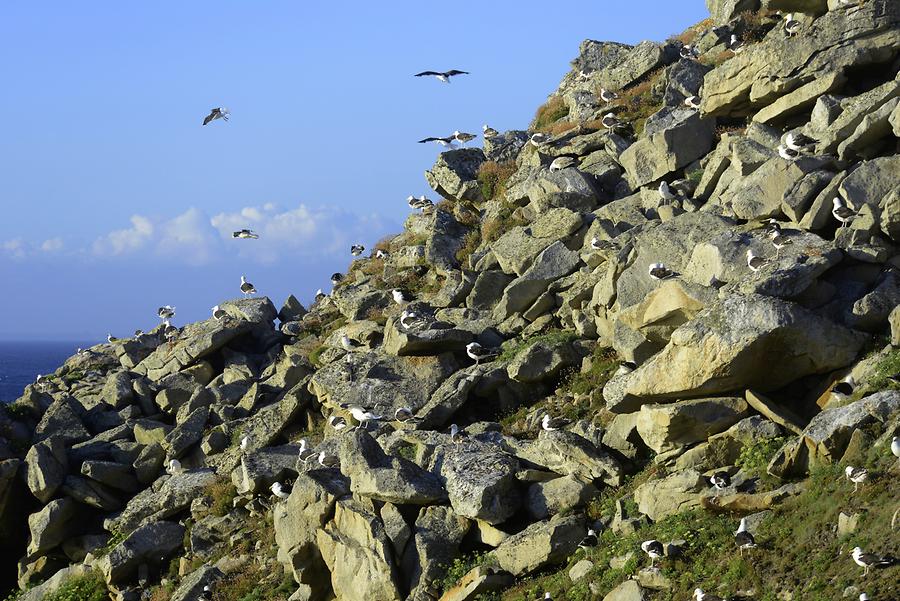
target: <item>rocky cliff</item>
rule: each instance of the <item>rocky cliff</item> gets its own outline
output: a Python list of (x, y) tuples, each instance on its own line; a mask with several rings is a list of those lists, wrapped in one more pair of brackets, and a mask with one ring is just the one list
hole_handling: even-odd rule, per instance
[[(401, 234), (380, 242), (371, 258), (356, 259), (334, 289), (306, 309), (292, 296), (279, 311), (267, 297), (223, 302), (219, 317), (80, 351), (45, 381), (32, 385), (0, 418), (0, 526), (4, 576), (29, 601), (45, 598), (188, 599), (396, 600), (555, 599), (657, 600), (718, 595), (763, 599), (900, 598), (897, 567), (865, 570), (847, 554), (855, 545), (878, 555), (898, 552), (896, 474), (890, 440), (900, 433), (900, 105), (900, 3), (890, 0), (708, 0), (712, 17), (663, 43), (620, 44), (588, 40), (528, 130), (488, 134), (482, 147), (444, 151), (425, 177), (443, 201), (409, 217)], [(738, 550), (732, 533), (744, 516), (757, 547)], [(640, 546), (649, 538), (662, 542), (662, 557), (650, 559)], [(867, 479), (843, 477), (849, 465), (869, 470)]]

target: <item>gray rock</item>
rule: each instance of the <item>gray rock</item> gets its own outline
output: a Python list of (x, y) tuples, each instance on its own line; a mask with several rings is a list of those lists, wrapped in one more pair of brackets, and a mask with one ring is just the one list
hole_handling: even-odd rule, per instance
[(459, 553), (459, 545), (470, 528), (472, 522), (455, 514), (451, 508), (444, 506), (430, 506), (422, 509), (415, 523), (415, 535), (407, 546), (401, 565), (410, 593), (407, 599), (418, 601), (425, 601), (437, 597), (438, 581), (446, 574), (446, 568)]
[(149, 487), (129, 500), (126, 506), (120, 513), (105, 520), (104, 528), (110, 531), (128, 532), (136, 528), (142, 523), (159, 521), (179, 513), (190, 506), (191, 502), (209, 485), (215, 481), (215, 474), (210, 469), (201, 469), (168, 476), (155, 490)]
[(228, 315), (240, 320), (268, 325), (276, 319), (278, 312), (274, 305), (268, 297), (261, 297), (257, 298), (248, 298), (236, 300), (225, 301), (219, 305)]
[(516, 455), (528, 461), (563, 475), (573, 475), (586, 482), (600, 480), (609, 485), (616, 486), (620, 484), (623, 473), (622, 467), (613, 457), (578, 435), (564, 430), (541, 431), (537, 439), (529, 444), (523, 444), (515, 450)]
[(468, 229), (462, 225), (447, 211), (436, 209), (433, 213), (433, 220), (426, 240), (425, 259), (439, 274), (445, 274), (459, 268), (459, 263), (456, 257), (457, 252), (464, 246), (464, 239)]
[(201, 566), (180, 580), (178, 586), (172, 594), (169, 601), (194, 601), (200, 598), (205, 586), (209, 586), (213, 590), (216, 582), (225, 577), (220, 569), (214, 566)]
[(889, 315), (889, 320), (891, 335), (891, 344), (895, 347), (900, 347), (900, 306), (893, 309)]
[(657, 453), (672, 451), (705, 440), (711, 436), (727, 429), (747, 415), (749, 405), (740, 397), (726, 397), (724, 398), (696, 399), (681, 401), (669, 404), (651, 404), (642, 406), (636, 421), (636, 427), (645, 444)]
[(700, 491), (706, 488), (706, 479), (698, 472), (690, 469), (673, 473), (661, 479), (649, 481), (639, 486), (634, 493), (634, 500), (638, 503), (639, 511), (655, 521), (698, 507), (700, 503)]
[[(706, 5), (714, 22), (718, 25), (726, 25), (743, 12), (759, 10), (760, 4), (760, 0), (706, 0)], [(622, 598), (614, 597), (611, 599), (604, 599), (604, 601), (631, 601), (632, 597), (622, 596)]]
[(525, 510), (532, 519), (541, 520), (553, 515), (567, 512), (573, 508), (584, 505), (600, 493), (593, 484), (584, 482), (573, 476), (565, 476), (545, 482), (534, 483), (528, 488), (525, 498)]
[(472, 290), (466, 300), (466, 306), (475, 309), (491, 309), (500, 299), (505, 288), (515, 277), (498, 270), (486, 270), (480, 272), (477, 277)]
[(500, 568), (517, 576), (529, 573), (547, 566), (564, 562), (575, 550), (586, 531), (582, 518), (575, 516), (564, 517), (557, 515), (550, 519), (532, 524), (520, 532), (508, 538), (490, 554), (497, 562)]
[(440, 474), (445, 483), (451, 505), (455, 513), (460, 516), (484, 521), (490, 524), (498, 524), (504, 522), (516, 512), (521, 504), (522, 498), (516, 484), (515, 474), (520, 467), (515, 458), (486, 449), (461, 447), (448, 451), (440, 470)]
[(776, 156), (767, 161), (746, 178), (742, 179), (740, 187), (732, 197), (728, 198), (730, 209), (738, 219), (757, 220), (777, 216), (781, 211), (783, 199), (807, 174), (821, 169), (825, 164), (824, 160), (806, 157), (793, 161), (788, 161)]
[(487, 160), (500, 163), (515, 160), (521, 150), (528, 142), (530, 135), (529, 131), (517, 130), (511, 130), (493, 137), (485, 138), (483, 150)]
[(120, 498), (109, 488), (97, 482), (70, 473), (65, 479), (61, 488), (61, 492), (81, 503), (101, 510), (105, 512), (111, 512), (119, 510), (123, 504)]
[(110, 375), (107, 380), (101, 392), (101, 397), (104, 402), (118, 409), (127, 406), (133, 401), (134, 393), (131, 378), (127, 372), (118, 372)]
[[(572, 63), (576, 70), (582, 70), (590, 74), (590, 83), (599, 85), (612, 90), (617, 90), (626, 87), (666, 62), (671, 62), (675, 57), (668, 53), (667, 49), (653, 42), (645, 41), (633, 46), (611, 42), (601, 42), (593, 40), (585, 40), (580, 46), (578, 58)], [(578, 76), (577, 71), (574, 76)]]
[(427, 329), (415, 327), (407, 329), (400, 324), (399, 319), (390, 319), (385, 327), (384, 351), (392, 355), (402, 356), (417, 355), (435, 355), (445, 352), (458, 352), (464, 350), (465, 346), (474, 339), (472, 334), (467, 331), (451, 327), (440, 328), (431, 323)]
[(80, 442), (90, 439), (91, 435), (82, 422), (80, 416), (84, 411), (75, 399), (68, 397), (62, 397), (53, 401), (44, 413), (34, 432), (33, 440), (35, 444), (52, 436), (58, 437), (68, 444)]
[(162, 446), (171, 457), (178, 458), (185, 454), (188, 449), (200, 441), (209, 416), (209, 408), (206, 406), (201, 406), (190, 413), (185, 420), (170, 431), (162, 442)]
[(557, 241), (538, 254), (531, 266), (518, 278), (512, 281), (504, 291), (502, 298), (493, 311), (494, 316), (501, 320), (506, 318), (525, 309), (535, 301), (547, 288), (551, 283), (573, 272), (581, 261), (578, 253), (570, 250), (561, 242)]
[(250, 452), (242, 454), (240, 466), (232, 470), (231, 479), (239, 494), (253, 493), (266, 495), (272, 484), (276, 482), (284, 482), (289, 479), (294, 480), (297, 475), (297, 462), (299, 455), (299, 445), (288, 444), (275, 447), (266, 447)]
[(145, 445), (138, 456), (132, 464), (139, 482), (146, 485), (155, 480), (163, 466), (166, 454), (161, 445), (157, 443)]
[(425, 177), (432, 189), (446, 199), (479, 202), (483, 201), (482, 191), (477, 178), (478, 171), (485, 158), (484, 154), (481, 149), (473, 148), (465, 148), (441, 153), (431, 170), (425, 172)]
[(99, 558), (93, 564), (95, 568), (101, 571), (108, 584), (120, 584), (131, 580), (135, 575), (140, 565), (145, 563), (150, 565), (159, 566), (171, 554), (181, 547), (185, 530), (179, 523), (160, 521), (145, 524), (136, 529), (106, 555)]
[(307, 313), (306, 309), (292, 293), (286, 300), (277, 316), (280, 322), (284, 323), (288, 322), (299, 321)]
[(563, 208), (550, 209), (527, 227), (520, 226), (512, 228), (491, 245), (491, 250), (503, 272), (522, 276), (537, 256), (555, 241), (565, 239), (581, 228), (583, 221), (579, 213)]
[(137, 492), (141, 487), (133, 472), (132, 466), (112, 461), (92, 460), (88, 460), (81, 463), (81, 474), (95, 481), (110, 487), (127, 492)]
[(564, 341), (553, 343), (540, 341), (519, 352), (507, 367), (509, 377), (520, 382), (529, 383), (537, 382), (554, 378), (563, 370), (573, 366), (579, 359), (570, 342)]
[(900, 279), (892, 272), (887, 272), (874, 289), (853, 303), (846, 323), (855, 329), (868, 331), (873, 333), (883, 331), (888, 324), (889, 316), (900, 304)]
[(37, 512), (28, 516), (28, 524), (30, 535), (27, 551), (28, 555), (46, 554), (46, 552), (58, 546), (67, 538), (77, 533), (82, 525), (79, 521), (82, 517), (82, 512), (78, 510), (78, 505), (72, 499), (65, 497), (49, 502)]
[(600, 198), (592, 182), (590, 177), (574, 169), (564, 169), (556, 171), (541, 171), (530, 183), (527, 188), (527, 197), (536, 213), (542, 214), (553, 208), (563, 208), (582, 212), (594, 210), (598, 205)]
[(51, 499), (62, 484), (67, 472), (67, 458), (65, 450), (65, 442), (62, 437), (52, 436), (30, 448), (25, 458), (26, 472), (26, 479), (28, 487), (37, 499), (46, 504)]

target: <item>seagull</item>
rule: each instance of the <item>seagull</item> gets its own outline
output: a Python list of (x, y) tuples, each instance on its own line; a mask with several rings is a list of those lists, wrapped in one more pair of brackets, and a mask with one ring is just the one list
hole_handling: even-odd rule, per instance
[(347, 428), (347, 423), (345, 418), (340, 416), (333, 415), (328, 418), (328, 424), (335, 430), (339, 432)]
[(706, 593), (700, 588), (695, 588), (692, 599), (696, 601), (724, 601), (721, 597), (714, 595)]
[(217, 305), (212, 308), (212, 317), (218, 320), (223, 319), (226, 315), (226, 311), (219, 307), (221, 306)]
[(395, 303), (402, 305), (402, 304), (407, 303), (413, 300), (409, 294), (400, 289), (394, 289), (390, 292)]
[(614, 243), (610, 241), (606, 240), (600, 240), (597, 236), (593, 236), (590, 242), (590, 248), (597, 251), (604, 250), (614, 250), (616, 247)]
[(395, 410), (394, 417), (395, 420), (403, 423), (411, 421), (420, 421), (421, 418), (416, 417), (412, 411), (410, 407), (400, 407)]
[(240, 449), (245, 452), (248, 450), (250, 443), (250, 437), (246, 435), (241, 438), (240, 443)]
[(455, 141), (459, 142), (461, 145), (465, 145), (468, 142), (478, 137), (474, 134), (463, 132), (458, 131), (460, 130), (455, 130), (452, 135)]
[(723, 471), (716, 471), (709, 479), (709, 481), (716, 490), (723, 490), (731, 485), (731, 479), (728, 473)]
[(665, 279), (674, 275), (674, 272), (667, 267), (662, 263), (653, 263), (649, 265), (648, 272), (651, 278), (655, 280), (660, 280)]
[(384, 259), (388, 257), (389, 255), (388, 251), (381, 249), (376, 249), (373, 256), (377, 259)]
[(778, 145), (777, 151), (780, 157), (786, 160), (793, 161), (799, 158), (801, 153), (799, 151), (793, 150), (784, 145)]
[(459, 444), (469, 436), (465, 429), (460, 429), (456, 423), (451, 424), (450, 431), (450, 438), (453, 443), (457, 445)]
[(782, 144), (790, 150), (799, 152), (812, 150), (819, 141), (799, 132), (790, 131), (782, 139)]
[(736, 54), (740, 52), (744, 49), (744, 42), (738, 39), (737, 34), (731, 34), (729, 41), (727, 45), (728, 49)]
[(280, 327), (280, 331), (285, 335), (291, 337), (298, 337), (303, 331), (303, 327), (301, 323), (296, 321), (282, 323)]
[(289, 498), (290, 492), (285, 490), (282, 484), (277, 481), (271, 485), (270, 489), (274, 496), (278, 498), (283, 500)]
[(839, 401), (845, 401), (852, 395), (856, 385), (855, 380), (852, 376), (848, 376), (841, 381), (836, 383), (831, 389), (831, 394)]
[(747, 529), (746, 522), (746, 518), (742, 518), (737, 531), (735, 531), (735, 543), (738, 545), (741, 557), (744, 549), (751, 549), (757, 547), (754, 537)]
[(777, 260), (781, 249), (793, 243), (791, 239), (786, 235), (781, 233), (780, 227), (769, 230), (768, 236), (776, 250), (776, 260)]
[(246, 278), (242, 274), (241, 279), (240, 290), (242, 294), (247, 295), (252, 295), (258, 293), (252, 283), (247, 282)]
[(351, 352), (358, 348), (362, 346), (361, 343), (350, 338), (347, 334), (342, 334), (340, 341), (341, 347), (346, 351)]
[(616, 93), (601, 87), (599, 97), (603, 102), (608, 104), (613, 101), (619, 98), (619, 95)]
[(551, 594), (550, 592), (545, 592), (544, 599), (544, 601), (552, 601)]
[(655, 567), (655, 561), (664, 556), (664, 549), (662, 544), (658, 540), (652, 539), (653, 540), (648, 540), (641, 543), (641, 549), (648, 555), (651, 560), (651, 568)]
[(892, 454), (900, 460), (900, 437), (894, 435), (890, 448)]
[(750, 270), (755, 273), (759, 272), (768, 262), (768, 260), (762, 257), (756, 255), (752, 249), (748, 249), (746, 255), (747, 264)]
[(220, 119), (227, 121), (229, 120), (230, 111), (226, 108), (222, 107), (212, 108), (209, 114), (204, 119), (202, 125), (204, 126), (213, 121)]
[(423, 195), (418, 198), (416, 198), (410, 195), (407, 199), (408, 206), (413, 209), (420, 209), (424, 213), (433, 207), (433, 201), (427, 198)]
[(182, 473), (183, 469), (181, 463), (176, 459), (170, 459), (167, 465), (167, 471), (170, 475), (174, 475)]
[(308, 441), (304, 438), (299, 439), (300, 447), (298, 451), (298, 457), (305, 465), (309, 459), (315, 455), (315, 452), (308, 448)]
[(675, 194), (671, 190), (668, 183), (664, 180), (659, 183), (658, 191), (661, 201), (670, 201), (675, 199)]
[(452, 148), (455, 141), (455, 137), (451, 135), (446, 137), (427, 137), (418, 141), (418, 143), (423, 143), (434, 142), (443, 146)]
[(858, 468), (851, 466), (847, 466), (845, 469), (845, 477), (847, 479), (855, 484), (853, 493), (857, 492), (859, 484), (863, 483), (868, 478), (868, 471), (864, 468)]
[(882, 567), (891, 565), (896, 561), (892, 556), (879, 557), (872, 553), (864, 553), (861, 548), (857, 546), (851, 552), (852, 558), (856, 564), (864, 568), (864, 576), (868, 574), (869, 569), (872, 567)]
[(588, 529), (587, 534), (578, 544), (578, 547), (586, 550), (592, 547), (596, 547), (598, 543), (598, 538), (596, 532), (592, 529)]
[(483, 124), (483, 137), (484, 139), (495, 137), (499, 135), (499, 132), (495, 129), (490, 127), (486, 124)]
[(351, 251), (350, 251), (353, 256), (359, 256), (365, 251), (365, 247), (363, 245), (359, 244), (355, 244), (351, 246)]
[(200, 595), (200, 599), (203, 601), (212, 601), (212, 593), (211, 589), (209, 585), (205, 585)]
[(632, 361), (623, 361), (619, 366), (614, 375), (618, 376), (624, 375), (632, 372), (637, 368), (637, 364)]
[(339, 461), (337, 457), (332, 455), (326, 455), (326, 453), (323, 449), (318, 455), (317, 460), (320, 466), (327, 468), (339, 467)]
[(530, 137), (529, 141), (533, 146), (538, 147), (542, 146), (548, 143), (551, 138), (550, 134), (539, 132), (534, 134)]
[(485, 349), (482, 345), (477, 342), (472, 342), (466, 345), (466, 354), (472, 359), (476, 361), (476, 365), (478, 365), (482, 359), (487, 359), (495, 357), (500, 354), (498, 351), (494, 350)]
[(554, 431), (558, 430), (569, 423), (569, 421), (562, 418), (552, 418), (549, 414), (545, 414), (541, 422), (541, 426), (544, 431)]
[(700, 108), (701, 99), (698, 95), (694, 95), (687, 97), (684, 101), (684, 105), (692, 109), (699, 110)]
[(119, 340), (117, 339), (119, 338), (113, 337), (110, 333), (109, 335), (108, 333), (107, 338), (108, 343), (113, 343)]
[(162, 307), (159, 307), (157, 312), (159, 318), (164, 320), (164, 322), (168, 327), (170, 319), (175, 316), (175, 307), (167, 305)]
[(861, 593), (859, 597), (859, 601), (870, 601), (870, 600), (869, 596), (865, 593)]
[(689, 45), (685, 45), (680, 48), (679, 54), (681, 58), (686, 59), (696, 59), (699, 55), (698, 49), (693, 46)]
[(604, 127), (608, 129), (614, 129), (623, 125), (623, 122), (616, 117), (613, 113), (607, 113), (601, 117), (600, 123)]
[(832, 214), (837, 220), (841, 222), (841, 228), (845, 227), (856, 215), (856, 211), (852, 209), (839, 197), (835, 197), (833, 200), (833, 205)]
[(368, 422), (373, 421), (379, 421), (383, 419), (383, 416), (376, 414), (369, 410), (357, 405), (351, 405), (347, 403), (341, 403), (341, 408), (347, 409), (355, 420), (360, 423), (353, 429), (360, 428), (366, 430)]
[(429, 71), (420, 72), (414, 75), (416, 77), (432, 76), (444, 83), (450, 83), (450, 78), (458, 75), (469, 74), (469, 72), (453, 69), (445, 72)]
[(568, 168), (574, 165), (575, 161), (574, 157), (566, 156), (560, 156), (552, 161), (549, 167), (549, 171), (552, 172)]
[(404, 310), (401, 314), (399, 321), (401, 325), (404, 329), (409, 329), (413, 327), (417, 322), (424, 323), (424, 320), (416, 313), (412, 311), (408, 310)]
[(340, 272), (336, 272), (331, 275), (330, 280), (333, 286), (336, 286), (343, 280), (344, 276)]
[(802, 23), (798, 20), (794, 18), (794, 13), (787, 13), (784, 18), (783, 28), (787, 35), (791, 37), (798, 32), (802, 28)]
[(258, 239), (259, 235), (250, 229), (241, 229), (233, 232), (233, 238), (246, 239)]
[(320, 302), (326, 298), (327, 296), (322, 290), (320, 287), (319, 290), (318, 288), (314, 297), (315, 302)]

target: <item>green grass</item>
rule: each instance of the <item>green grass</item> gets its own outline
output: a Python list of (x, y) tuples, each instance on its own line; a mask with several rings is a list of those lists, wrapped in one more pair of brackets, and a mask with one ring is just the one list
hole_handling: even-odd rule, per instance
[(463, 555), (454, 559), (449, 566), (446, 566), (446, 571), (444, 576), (438, 583), (442, 593), (456, 586), (463, 577), (474, 568), (487, 563), (489, 559), (486, 553), (480, 552), (475, 552)]
[(211, 501), (210, 514), (221, 517), (229, 513), (233, 508), (233, 502), (237, 495), (236, 487), (230, 481), (223, 478), (218, 478), (208, 485), (204, 491), (205, 495), (210, 497)]
[(594, 349), (590, 370), (573, 372), (563, 385), (563, 389), (576, 395), (589, 394), (601, 391), (603, 386), (612, 378), (619, 365), (618, 357), (613, 350), (599, 345)]
[(536, 113), (533, 124), (534, 129), (540, 131), (549, 129), (555, 123), (569, 115), (569, 109), (565, 104), (562, 98), (558, 96), (554, 96), (545, 103), (539, 107)]
[(10, 419), (15, 420), (23, 419), (31, 416), (32, 412), (30, 407), (23, 403), (12, 403), (6, 404), (2, 404), (3, 410)]
[(321, 367), (320, 360), (321, 354), (329, 347), (319, 344), (315, 349), (311, 351), (308, 358), (311, 364), (316, 367)]
[(532, 336), (524, 340), (516, 339), (506, 341), (501, 348), (503, 349), (498, 359), (499, 362), (508, 362), (514, 359), (519, 353), (535, 344), (542, 342), (551, 345), (570, 342), (578, 338), (577, 333), (567, 330), (557, 330), (553, 329), (541, 334)]
[(875, 366), (873, 375), (866, 384), (866, 388), (873, 392), (883, 390), (900, 390), (900, 385), (888, 379), (888, 377), (900, 375), (900, 348), (893, 348), (883, 357), (878, 362)]
[(107, 554), (120, 543), (124, 541), (128, 534), (126, 532), (118, 530), (114, 530), (110, 533), (110, 537), (105, 545), (101, 548), (97, 550), (94, 554), (98, 556), (102, 556)]
[(93, 572), (80, 576), (74, 577), (69, 579), (54, 593), (44, 596), (42, 601), (108, 601), (109, 595), (105, 582), (99, 572)]
[(487, 161), (482, 163), (478, 170), (477, 177), (482, 193), (483, 198), (487, 201), (503, 195), (506, 189), (506, 183), (515, 172), (517, 168), (515, 161), (508, 161), (501, 163), (493, 161)]

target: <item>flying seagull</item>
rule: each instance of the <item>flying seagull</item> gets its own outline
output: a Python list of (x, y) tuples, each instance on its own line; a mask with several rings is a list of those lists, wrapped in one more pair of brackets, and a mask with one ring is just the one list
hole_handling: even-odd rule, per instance
[(416, 77), (432, 76), (444, 83), (450, 83), (450, 78), (458, 75), (469, 74), (469, 72), (453, 69), (445, 72), (425, 71), (413, 75)]
[(781, 249), (793, 243), (791, 239), (786, 235), (781, 233), (780, 226), (779, 228), (770, 230), (768, 236), (776, 250), (776, 260), (777, 260)]
[(554, 159), (551, 163), (549, 167), (549, 171), (552, 172), (568, 168), (573, 166), (575, 162), (575, 158), (568, 156), (561, 156)]
[(284, 486), (279, 482), (276, 482), (271, 485), (270, 489), (274, 496), (282, 500), (289, 498), (290, 492), (285, 490)]
[(485, 349), (482, 345), (477, 342), (472, 342), (466, 345), (466, 354), (472, 359), (476, 361), (476, 365), (478, 365), (482, 359), (489, 359), (498, 356), (499, 352), (495, 350)]
[(731, 479), (728, 473), (724, 471), (716, 471), (709, 479), (709, 481), (716, 490), (723, 490), (731, 485)]
[(868, 575), (868, 572), (871, 567), (883, 567), (892, 565), (896, 560), (890, 556), (880, 557), (872, 553), (865, 553), (861, 548), (857, 546), (850, 552), (855, 563), (864, 569), (864, 576)]
[(483, 137), (484, 139), (495, 137), (499, 135), (499, 133), (496, 129), (489, 127), (486, 123), (483, 126)]
[(754, 537), (747, 529), (746, 518), (742, 518), (737, 531), (735, 531), (735, 542), (739, 548), (741, 557), (744, 549), (751, 549), (757, 547)]
[(464, 145), (468, 142), (478, 137), (474, 134), (463, 132), (458, 131), (460, 130), (455, 130), (452, 135), (454, 140), (458, 142), (462, 145)]
[(864, 468), (858, 468), (851, 466), (847, 466), (845, 469), (845, 478), (854, 483), (854, 493), (858, 491), (859, 484), (863, 483), (868, 478), (868, 471)]
[(569, 421), (563, 418), (552, 418), (549, 414), (545, 414), (542, 419), (541, 426), (544, 431), (555, 431), (560, 429), (569, 423)]
[(641, 548), (648, 556), (651, 560), (651, 568), (654, 568), (656, 560), (664, 556), (664, 547), (658, 540), (652, 539), (641, 543)]
[(684, 105), (692, 109), (699, 110), (700, 108), (701, 99), (698, 95), (694, 95), (687, 97), (684, 101)]
[(422, 139), (417, 142), (422, 143), (434, 142), (441, 145), (445, 147), (453, 147), (453, 143), (457, 140), (453, 135), (445, 137), (427, 137)]
[(220, 308), (221, 306), (217, 305), (212, 308), (212, 317), (218, 320), (223, 319), (226, 315), (226, 311)]
[(365, 251), (365, 247), (363, 245), (359, 244), (355, 244), (351, 246), (351, 250), (350, 251), (352, 256), (359, 256)]
[(598, 538), (596, 532), (592, 529), (588, 529), (587, 534), (578, 544), (578, 547), (586, 550), (592, 547), (596, 547), (598, 543)]
[(241, 278), (240, 290), (242, 294), (247, 295), (252, 295), (257, 293), (257, 291), (253, 285), (253, 284), (247, 281), (245, 276), (242, 275)]
[(243, 229), (232, 232), (233, 238), (244, 239), (258, 239), (259, 235), (250, 229)]
[(752, 249), (748, 249), (746, 255), (747, 264), (749, 268), (752, 272), (757, 273), (768, 263), (768, 260), (755, 254)]
[(227, 121), (229, 120), (230, 111), (226, 108), (222, 107), (212, 108), (209, 114), (204, 119), (202, 125), (204, 126), (213, 121), (220, 119)]
[(835, 197), (833, 200), (833, 204), (832, 215), (842, 224), (841, 227), (845, 227), (856, 215), (856, 212), (847, 205), (843, 199), (839, 197)]
[(619, 94), (601, 87), (599, 97), (603, 102), (608, 104), (613, 101), (619, 98)]
[(665, 279), (674, 275), (674, 272), (668, 268), (664, 263), (653, 263), (649, 265), (648, 272), (650, 277), (655, 280), (660, 280)]

